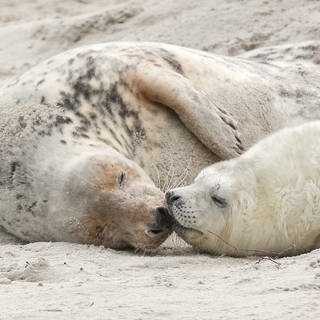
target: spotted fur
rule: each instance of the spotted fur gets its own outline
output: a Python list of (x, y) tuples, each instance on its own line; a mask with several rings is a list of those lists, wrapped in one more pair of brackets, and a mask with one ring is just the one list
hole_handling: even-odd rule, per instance
[[(266, 61), (257, 62), (257, 56), (251, 59), (223, 57), (190, 49), (155, 43), (114, 43), (95, 45), (74, 49), (51, 58), (5, 84), (0, 91), (0, 226), (24, 241), (69, 241), (102, 244), (108, 247), (121, 248), (129, 246), (146, 248), (159, 245), (170, 233), (169, 223), (163, 224), (163, 232), (157, 236), (148, 234), (148, 230), (159, 226), (159, 217), (156, 213), (163, 203), (163, 190), (174, 185), (190, 182), (199, 170), (212, 162), (237, 156), (259, 139), (281, 127), (293, 123), (319, 117), (320, 76), (316, 61), (319, 46), (316, 42), (307, 46), (312, 55), (294, 59), (283, 64)], [(127, 179), (123, 185), (117, 184), (118, 177), (124, 171)], [(287, 49), (274, 49), (281, 55), (287, 54)], [(310, 69), (309, 58), (315, 66)]]

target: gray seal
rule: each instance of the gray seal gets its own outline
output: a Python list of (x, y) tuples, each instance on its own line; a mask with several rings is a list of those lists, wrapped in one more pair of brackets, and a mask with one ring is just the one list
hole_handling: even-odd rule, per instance
[[(319, 71), (315, 64), (274, 61), (266, 62), (267, 52), (261, 62), (240, 57), (225, 57), (181, 47), (155, 43), (108, 43), (77, 48), (53, 57), (34, 67), (24, 74), (7, 82), (0, 90), (0, 225), (8, 232), (24, 241), (64, 241), (99, 244), (118, 249), (131, 247), (144, 249), (158, 247), (171, 233), (171, 222), (163, 205), (163, 191), (172, 186), (191, 182), (199, 170), (216, 161), (236, 157), (258, 140), (281, 127), (311, 118), (319, 118)], [(305, 44), (305, 51), (318, 50), (320, 44), (314, 43), (312, 49)]]

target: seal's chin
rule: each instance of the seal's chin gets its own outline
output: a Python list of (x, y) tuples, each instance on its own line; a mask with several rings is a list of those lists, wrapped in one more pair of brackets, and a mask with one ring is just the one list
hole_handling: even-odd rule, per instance
[(195, 229), (186, 227), (182, 225), (176, 220), (173, 218), (174, 219), (173, 230), (176, 234), (182, 238), (187, 241), (192, 238), (198, 238), (202, 236), (203, 236), (203, 232), (200, 231)]

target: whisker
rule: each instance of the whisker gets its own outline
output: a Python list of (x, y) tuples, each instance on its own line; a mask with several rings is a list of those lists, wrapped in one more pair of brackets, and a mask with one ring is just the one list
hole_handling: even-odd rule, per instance
[(209, 233), (213, 235), (223, 242), (224, 243), (235, 250), (238, 254), (239, 251), (244, 252), (261, 254), (265, 254), (267, 256), (271, 254), (277, 257), (281, 256), (286, 252), (294, 248), (294, 245), (291, 246), (287, 248), (282, 251), (278, 252), (266, 250), (256, 249), (248, 249), (238, 248), (232, 245), (217, 234), (211, 231), (207, 230), (205, 230)]
[[(186, 167), (180, 176), (181, 179), (177, 182), (175, 187), (179, 187), (183, 184), (186, 179), (188, 175), (188, 171), (190, 166), (191, 160), (191, 158), (189, 158), (188, 163)], [(181, 177), (182, 175), (182, 179)]]
[(173, 167), (170, 179), (166, 188), (166, 190), (173, 188), (173, 184), (172, 183), (175, 176), (175, 168), (173, 165), (172, 169)]
[(172, 158), (171, 160), (170, 167), (168, 173), (166, 177), (167, 177), (167, 179), (163, 186), (163, 191), (169, 190), (168, 189), (169, 181), (170, 177), (169, 179), (172, 170), (173, 164)]
[(237, 252), (239, 251), (238, 248), (232, 245), (223, 239), (222, 237), (215, 233), (211, 231), (207, 230), (206, 230), (207, 232), (213, 235), (223, 242), (224, 243), (232, 248)]
[(152, 165), (153, 169), (154, 168), (157, 175), (157, 186), (160, 190), (161, 188), (160, 173), (157, 165), (153, 164)]

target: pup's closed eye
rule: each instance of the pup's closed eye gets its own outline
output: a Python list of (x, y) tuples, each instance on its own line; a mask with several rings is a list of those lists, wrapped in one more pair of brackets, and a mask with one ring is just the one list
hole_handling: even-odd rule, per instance
[(228, 204), (226, 199), (223, 198), (219, 196), (215, 195), (211, 196), (211, 197), (216, 206), (220, 208), (225, 208), (227, 205)]

